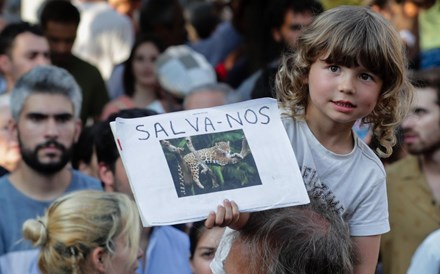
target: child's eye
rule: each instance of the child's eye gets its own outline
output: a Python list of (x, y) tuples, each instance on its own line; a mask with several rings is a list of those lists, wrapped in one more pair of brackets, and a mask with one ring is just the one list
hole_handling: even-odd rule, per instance
[(426, 114), (427, 112), (427, 110), (423, 108), (417, 108), (413, 110), (413, 112), (416, 116), (420, 117)]
[(338, 72), (340, 69), (340, 67), (335, 65), (330, 65), (328, 69), (332, 72)]
[(369, 74), (365, 73), (361, 73), (359, 77), (361, 77), (359, 78), (366, 81), (371, 80), (375, 79), (372, 77), (374, 76), (372, 76)]

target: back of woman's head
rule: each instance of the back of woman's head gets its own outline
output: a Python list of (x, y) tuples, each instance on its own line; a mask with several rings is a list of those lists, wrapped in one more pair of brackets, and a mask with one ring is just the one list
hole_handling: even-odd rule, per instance
[(86, 273), (87, 269), (87, 256), (97, 247), (103, 248), (111, 256), (115, 251), (115, 238), (121, 236), (125, 244), (129, 246), (131, 263), (137, 259), (140, 228), (139, 216), (135, 204), (126, 195), (119, 193), (111, 193), (95, 191), (78, 191), (62, 197), (53, 202), (42, 217), (26, 221), (23, 226), (23, 232), (24, 238), (30, 240), (33, 245), (40, 248), (39, 267), (43, 274)]
[(308, 95), (308, 85), (306, 81), (311, 65), (319, 59), (329, 64), (334, 64), (351, 68), (362, 66), (382, 80), (383, 84), (376, 106), (370, 114), (364, 117), (361, 121), (373, 124), (373, 132), (378, 138), (382, 147), (378, 152), (379, 156), (387, 157), (392, 153), (392, 147), (395, 143), (394, 131), (407, 112), (412, 98), (412, 87), (407, 76), (407, 65), (404, 45), (398, 33), (392, 25), (380, 15), (364, 7), (341, 6), (322, 13), (301, 35), (298, 41), (297, 53), (286, 53), (277, 78), (277, 90), (279, 99), (289, 105), (293, 112), (297, 112), (296, 107), (306, 108)]

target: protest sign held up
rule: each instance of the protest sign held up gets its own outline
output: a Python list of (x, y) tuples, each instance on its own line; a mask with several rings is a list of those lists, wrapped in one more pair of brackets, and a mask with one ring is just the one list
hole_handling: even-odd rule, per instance
[(111, 124), (128, 177), (145, 226), (174, 224), (202, 220), (226, 198), (236, 201), (242, 211), (255, 211), (308, 203), (309, 201), (295, 157), (281, 120), (276, 100), (266, 98), (218, 107), (178, 112), (133, 119), (118, 119)]

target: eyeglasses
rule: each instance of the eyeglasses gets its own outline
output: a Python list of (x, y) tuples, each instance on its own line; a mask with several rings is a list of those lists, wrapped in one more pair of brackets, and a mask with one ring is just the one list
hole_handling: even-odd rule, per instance
[(301, 31), (304, 27), (304, 25), (300, 24), (293, 24), (289, 26), (290, 30), (295, 31)]

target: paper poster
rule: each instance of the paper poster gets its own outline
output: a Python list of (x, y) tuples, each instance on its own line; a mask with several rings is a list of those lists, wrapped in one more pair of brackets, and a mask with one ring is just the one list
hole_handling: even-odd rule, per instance
[(281, 121), (277, 103), (274, 99), (265, 98), (212, 108), (184, 111), (132, 119), (117, 118), (111, 125), (141, 216), (144, 226), (164, 225), (191, 222), (204, 219), (225, 199), (234, 200), (242, 211), (255, 211), (308, 203), (309, 201), (291, 145)]

